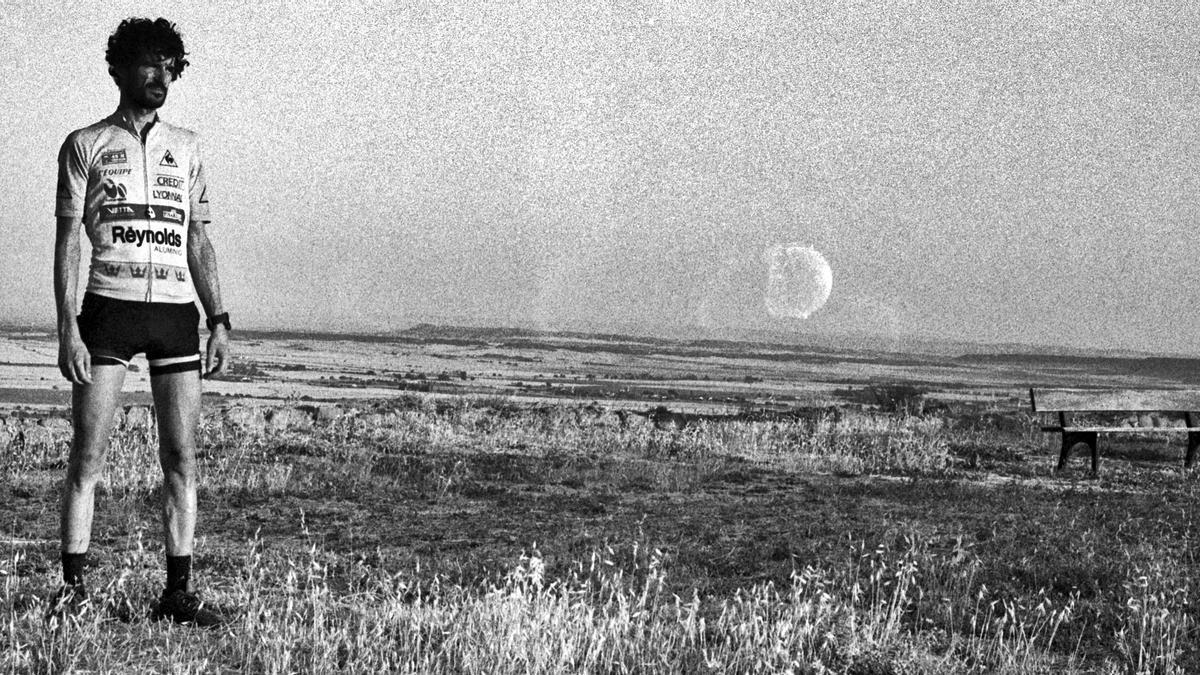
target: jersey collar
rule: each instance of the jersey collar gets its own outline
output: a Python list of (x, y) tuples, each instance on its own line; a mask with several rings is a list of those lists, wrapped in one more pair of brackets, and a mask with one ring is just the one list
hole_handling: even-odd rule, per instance
[[(137, 136), (138, 133), (134, 126), (123, 110), (118, 107), (109, 117), (105, 119), (106, 122), (122, 128)], [(155, 116), (145, 129), (146, 136), (152, 130), (157, 127), (162, 120), (159, 114), (155, 111)]]

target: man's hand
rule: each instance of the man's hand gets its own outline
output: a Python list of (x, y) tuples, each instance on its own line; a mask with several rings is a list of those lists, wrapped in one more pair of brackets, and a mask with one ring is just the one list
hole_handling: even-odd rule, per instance
[(77, 385), (91, 384), (91, 370), (90, 353), (76, 330), (72, 331), (60, 338), (58, 364), (61, 372), (65, 378)]
[(222, 325), (218, 325), (211, 331), (207, 344), (207, 352), (203, 378), (207, 379), (227, 371), (231, 361), (231, 351), (226, 328)]

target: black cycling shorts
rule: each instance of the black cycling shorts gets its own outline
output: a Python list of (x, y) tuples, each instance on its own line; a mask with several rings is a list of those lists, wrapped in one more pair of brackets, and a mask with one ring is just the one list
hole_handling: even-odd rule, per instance
[(78, 321), (81, 336), (90, 353), (92, 364), (128, 366), (134, 355), (144, 352), (149, 362), (150, 376), (154, 376), (202, 369), (199, 349), (199, 311), (194, 303), (163, 303), (126, 301), (92, 293), (85, 293)]

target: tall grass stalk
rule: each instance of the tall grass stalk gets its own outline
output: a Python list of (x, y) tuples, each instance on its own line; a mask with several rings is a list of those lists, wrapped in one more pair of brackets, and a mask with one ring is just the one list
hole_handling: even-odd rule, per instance
[[(217, 600), (243, 609), (229, 632), (198, 632), (135, 618), (129, 624), (112, 621), (113, 606), (133, 607), (153, 584), (127, 572), (94, 593), (95, 606), (75, 621), (44, 623), (38, 607), (12, 612), (3, 621), (9, 636), (0, 669), (10, 672), (121, 671), (168, 668), (182, 672), (221, 668), (262, 672), (545, 673), (731, 673), (776, 672), (825, 673), (920, 667), (920, 672), (1049, 672), (1050, 664), (1070, 671), (1070, 664), (1048, 652), (1059, 624), (1070, 619), (1070, 607), (1043, 606), (1023, 614), (1014, 605), (980, 600), (969, 635), (940, 647), (926, 636), (916, 619), (921, 599), (944, 591), (933, 584), (965, 573), (951, 556), (930, 553), (912, 541), (905, 551), (873, 551), (846, 570), (806, 567), (795, 572), (787, 588), (758, 583), (718, 602), (664, 593), (669, 570), (661, 552), (599, 550), (563, 578), (549, 579), (544, 559), (535, 552), (525, 556), (501, 581), (477, 586), (449, 584), (440, 579), (415, 587), (404, 572), (360, 569), (368, 579), (356, 592), (337, 592), (329, 574), (332, 553), (313, 546), (300, 559), (270, 559), (257, 544), (247, 550), (242, 577), (217, 592)], [(130, 549), (121, 565), (136, 570), (145, 550)], [(4, 584), (4, 606), (12, 607), (14, 585)]]
[(1136, 569), (1123, 586), (1126, 598), (1123, 624), (1117, 633), (1116, 642), (1130, 672), (1157, 675), (1172, 675), (1184, 672), (1178, 661), (1195, 621), (1190, 616), (1189, 598), (1191, 583), (1184, 571), (1156, 562), (1144, 568)]

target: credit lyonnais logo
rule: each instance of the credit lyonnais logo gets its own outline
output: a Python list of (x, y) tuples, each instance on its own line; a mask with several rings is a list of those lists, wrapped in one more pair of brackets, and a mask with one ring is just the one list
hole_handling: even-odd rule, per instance
[(127, 160), (126, 150), (122, 149), (105, 152), (101, 154), (101, 165), (121, 164), (125, 164)]
[(183, 224), (185, 217), (185, 211), (180, 208), (168, 206), (122, 203), (115, 204), (105, 204), (100, 207), (99, 223), (134, 220), (142, 220), (159, 221), (174, 224)]
[(182, 197), (180, 193), (168, 190), (162, 190), (154, 189), (152, 193), (153, 198), (173, 201), (178, 202), (182, 202)]
[(183, 189), (183, 179), (174, 176), (158, 174), (160, 175), (156, 175), (156, 185), (160, 187), (165, 187), (175, 189)]

